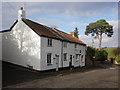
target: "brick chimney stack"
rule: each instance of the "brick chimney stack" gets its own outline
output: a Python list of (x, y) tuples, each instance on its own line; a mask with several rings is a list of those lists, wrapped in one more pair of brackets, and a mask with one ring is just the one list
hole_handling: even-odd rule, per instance
[(74, 38), (75, 37), (74, 34), (74, 32), (70, 32), (70, 36), (71, 34)]

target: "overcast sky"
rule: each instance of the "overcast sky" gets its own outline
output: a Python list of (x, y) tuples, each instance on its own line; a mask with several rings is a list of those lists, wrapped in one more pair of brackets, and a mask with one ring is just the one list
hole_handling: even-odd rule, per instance
[[(112, 38), (106, 37), (107, 36), (103, 35), (103, 41), (102, 46), (105, 47), (114, 47), (118, 46), (118, 3), (116, 2), (77, 2), (25, 2), (27, 3), (19, 2), (2, 2), (2, 30), (5, 30), (10, 28), (17, 18), (17, 13), (21, 6), (25, 6), (26, 16), (26, 18), (51, 27), (52, 26), (57, 26), (58, 29), (67, 33), (69, 33), (71, 32), (77, 27), (79, 31), (79, 36), (80, 40), (84, 41), (87, 45), (92, 45), (92, 38), (93, 37), (84, 35), (85, 30), (87, 25), (92, 22), (94, 22), (100, 19), (104, 19), (112, 25), (113, 25), (114, 29), (114, 34)], [(98, 47), (98, 40), (96, 39), (94, 39), (94, 46), (97, 47)]]

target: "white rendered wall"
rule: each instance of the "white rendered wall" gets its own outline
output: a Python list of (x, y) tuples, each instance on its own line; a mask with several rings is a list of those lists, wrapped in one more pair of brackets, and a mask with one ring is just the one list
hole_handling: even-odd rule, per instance
[[(75, 45), (76, 44), (67, 42), (67, 47), (63, 47), (63, 54), (66, 53), (67, 53), (67, 59), (65, 62), (62, 57), (61, 59), (62, 45), (62, 41), (54, 39), (52, 39), (52, 47), (49, 47), (47, 46), (48, 42), (47, 43), (48, 39), (47, 37), (41, 37), (41, 53), (42, 51), (41, 56), (41, 61), (40, 59), (41, 64), (40, 67), (41, 65), (41, 70), (45, 70), (54, 69), (56, 68), (56, 59), (53, 58), (55, 58), (55, 54), (59, 55), (59, 68), (64, 67), (69, 67), (70, 57), (71, 54), (73, 58), (72, 59), (72, 65), (75, 67), (81, 66), (81, 67), (85, 65), (85, 62), (81, 62), (81, 58), (78, 60), (76, 60), (76, 54), (80, 54), (80, 49), (81, 51), (81, 55), (84, 55), (83, 57), (83, 61), (85, 61), (85, 50), (85, 46), (84, 46), (77, 44), (77, 48), (75, 50)], [(47, 65), (47, 53), (52, 53), (52, 65)], [(63, 61), (63, 65), (62, 67), (62, 63)]]
[(32, 30), (22, 21), (21, 20), (13, 27), (12, 31), (8, 32), (4, 32), (3, 35), (3, 60), (9, 62), (20, 65), (27, 67), (29, 66), (27, 65), (32, 66), (33, 66), (33, 69), (38, 70), (40, 70), (40, 36), (38, 35)]
[[(67, 47), (63, 47), (63, 54), (66, 53), (67, 53), (67, 60), (65, 62), (63, 59), (63, 67), (69, 67), (70, 57), (70, 55), (74, 56), (74, 44), (72, 43), (67, 42)], [(72, 64), (74, 64), (74, 60), (75, 61), (73, 57), (72, 59)], [(63, 41), (63, 43), (64, 43), (64, 42)]]
[[(46, 37), (41, 37), (41, 53), (42, 51), (41, 56), (41, 61), (40, 59), (41, 63), (41, 69), (44, 70), (55, 69), (56, 67), (56, 59), (53, 58), (55, 58), (55, 54), (59, 55), (59, 67), (61, 67), (61, 44), (62, 44), (60, 40), (52, 39), (52, 47), (48, 47), (47, 43), (48, 45), (48, 38)], [(47, 53), (52, 53), (52, 65), (47, 65)]]
[[(75, 57), (76, 59), (76, 54), (80, 54), (80, 49), (81, 51), (81, 57), (80, 55), (79, 60), (77, 60), (75, 59), (74, 65), (75, 67), (79, 66), (83, 67), (81, 66), (85, 66), (85, 46), (77, 44), (77, 48), (75, 50)], [(83, 61), (81, 58), (82, 54), (83, 56)]]
[[(81, 66), (81, 67), (85, 65), (85, 50), (85, 46), (77, 44), (77, 48), (75, 48), (75, 43), (69, 43), (68, 41), (67, 45), (68, 46), (63, 48), (63, 53), (67, 53), (67, 60), (65, 61), (63, 61), (63, 67), (68, 67), (69, 65), (70, 59), (70, 55), (72, 55), (72, 65), (75, 67)], [(76, 54), (80, 54), (80, 49), (81, 51), (81, 55), (83, 55), (83, 60), (84, 62), (81, 62), (81, 57), (78, 61), (76, 58)]]

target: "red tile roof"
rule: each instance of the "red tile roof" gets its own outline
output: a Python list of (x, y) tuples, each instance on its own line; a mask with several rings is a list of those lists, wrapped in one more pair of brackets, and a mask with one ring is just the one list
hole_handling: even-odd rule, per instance
[(71, 35), (61, 31), (54, 28), (46, 27), (48, 26), (42, 25), (27, 19), (23, 19), (23, 23), (24, 21), (31, 29), (35, 31), (38, 35), (43, 36), (54, 38), (66, 41), (80, 44), (85, 45), (86, 45), (86, 44), (77, 38), (72, 36)]

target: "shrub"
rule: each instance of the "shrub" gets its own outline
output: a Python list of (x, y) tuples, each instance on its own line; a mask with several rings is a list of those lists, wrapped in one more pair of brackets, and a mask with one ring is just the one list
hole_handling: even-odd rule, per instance
[(95, 53), (95, 60), (98, 61), (102, 61), (100, 62), (107, 60), (108, 54), (105, 50), (99, 50), (97, 49)]
[(86, 58), (92, 61), (93, 64), (94, 62), (95, 51), (96, 49), (95, 48), (88, 46), (87, 49), (86, 54)]

